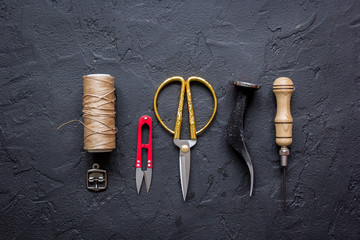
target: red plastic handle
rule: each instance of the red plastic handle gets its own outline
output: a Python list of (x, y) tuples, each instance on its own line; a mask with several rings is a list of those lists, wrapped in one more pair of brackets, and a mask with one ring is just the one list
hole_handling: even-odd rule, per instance
[[(136, 168), (141, 168), (142, 156), (141, 158), (142, 148), (146, 148), (148, 150), (147, 161), (147, 168), (152, 168), (152, 118), (146, 115), (144, 116), (143, 116), (139, 119), (138, 128), (138, 134), (137, 151), (136, 164)], [(141, 131), (142, 127), (145, 123), (146, 124), (149, 126), (149, 137), (148, 144), (142, 144), (141, 137)]]

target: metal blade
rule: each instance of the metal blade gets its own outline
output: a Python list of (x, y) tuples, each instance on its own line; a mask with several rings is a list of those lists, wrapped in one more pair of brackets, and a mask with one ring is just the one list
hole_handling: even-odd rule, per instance
[(241, 82), (236, 82), (235, 85), (240, 86), (239, 91), (238, 98), (235, 105), (228, 122), (227, 129), (227, 138), (231, 146), (239, 153), (240, 153), (244, 160), (245, 160), (249, 170), (250, 176), (250, 191), (249, 195), (252, 196), (254, 180), (254, 174), (253, 165), (248, 151), (245, 144), (244, 129), (244, 117), (247, 100), (249, 94), (249, 90), (251, 89), (255, 90), (260, 88), (260, 85), (253, 84)]
[(250, 175), (250, 191), (249, 195), (252, 196), (254, 181), (254, 171), (252, 162), (249, 154), (244, 141), (243, 139), (237, 140), (228, 136), (229, 143), (234, 147), (236, 151), (240, 153), (245, 161), (248, 167)]
[(136, 168), (136, 182), (137, 192), (139, 195), (140, 191), (140, 190), (144, 174), (142, 170), (140, 169), (142, 168)]
[(152, 168), (148, 168), (144, 173), (144, 177), (147, 193), (148, 193), (150, 188), (152, 177)]
[(186, 199), (186, 197), (188, 188), (190, 172), (190, 151), (186, 153), (185, 154), (180, 151), (179, 163), (180, 169), (180, 173), (181, 185), (183, 196), (184, 202)]
[[(254, 181), (254, 173), (253, 166), (249, 153), (246, 151), (244, 154), (244, 159), (248, 167), (250, 175), (250, 191), (249, 196), (252, 196)], [(245, 144), (244, 145), (245, 147)], [(246, 147), (245, 148), (246, 150)]]
[[(183, 196), (184, 202), (186, 199), (187, 191), (189, 182), (190, 170), (190, 149), (196, 144), (196, 140), (186, 140), (174, 139), (174, 144), (180, 148), (179, 162), (180, 172), (180, 177)], [(187, 152), (182, 152), (185, 151)]]

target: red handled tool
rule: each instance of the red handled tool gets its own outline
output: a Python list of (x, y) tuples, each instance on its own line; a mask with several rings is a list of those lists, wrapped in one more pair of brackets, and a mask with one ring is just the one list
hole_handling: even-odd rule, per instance
[[(143, 178), (145, 179), (145, 183), (147, 192), (148, 193), (150, 188), (152, 176), (152, 119), (148, 116), (144, 115), (146, 116), (142, 116), (139, 120), (138, 127), (138, 139), (137, 146), (136, 167), (136, 184), (138, 195), (140, 192), (140, 190)], [(146, 123), (149, 127), (149, 136), (148, 143), (146, 144), (142, 144), (141, 134), (142, 126)], [(141, 168), (142, 160), (142, 156), (141, 156), (143, 147), (144, 148), (148, 150), (146, 165), (147, 167), (146, 171), (142, 171), (142, 166)]]

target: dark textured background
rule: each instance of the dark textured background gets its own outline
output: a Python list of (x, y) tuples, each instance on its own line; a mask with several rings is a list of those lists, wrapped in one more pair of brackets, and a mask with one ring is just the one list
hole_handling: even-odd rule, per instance
[[(1, 239), (275, 239), (360, 239), (360, 163), (358, 156), (360, 144), (359, 128), (360, 106), (360, 54), (360, 2), (356, 0), (232, 1), (120, 1), (84, 1), (62, 0), (53, 1), (3, 0), (0, 4), (0, 73), (1, 79), (0, 164), (0, 219)], [(174, 75), (188, 76), (197, 75), (209, 81), (216, 91), (219, 103), (217, 115), (211, 125), (198, 139), (198, 143), (192, 150), (191, 174), (187, 202), (182, 201), (178, 164), (178, 149), (172, 142), (172, 137), (158, 123), (154, 115), (152, 103), (155, 90), (163, 80)], [(75, 123), (56, 131), (59, 124), (72, 119), (82, 119), (82, 76), (91, 73), (107, 73), (116, 77), (117, 149), (110, 154), (91, 155), (83, 150), (83, 126)], [(288, 171), (288, 210), (282, 211), (281, 174), (277, 147), (274, 138), (275, 99), (272, 90), (272, 83), (279, 75), (292, 78), (296, 88), (292, 100), (292, 112), (294, 119), (293, 141)], [(246, 116), (246, 136), (255, 171), (254, 196), (249, 198), (249, 175), (245, 163), (227, 142), (225, 128), (236, 98), (236, 89), (229, 83), (235, 79), (262, 84), (262, 88), (255, 93)], [(146, 113), (154, 119), (153, 153), (154, 165), (152, 185), (148, 196), (143, 186), (140, 196), (135, 193), (135, 164), (138, 118)], [(86, 190), (85, 175), (95, 159), (108, 171), (109, 187), (105, 192), (96, 193)], [(211, 94), (196, 84), (193, 89), (196, 123), (203, 126), (211, 112)], [(174, 126), (178, 88), (176, 84), (165, 89), (158, 100), (162, 116), (168, 115), (168, 124)], [(186, 116), (182, 137), (189, 136)]]

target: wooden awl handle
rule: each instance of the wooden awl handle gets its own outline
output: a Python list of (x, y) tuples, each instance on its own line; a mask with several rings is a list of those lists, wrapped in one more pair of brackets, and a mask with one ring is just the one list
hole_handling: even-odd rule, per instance
[(277, 105), (277, 111), (275, 119), (276, 137), (276, 144), (282, 147), (284, 146), (286, 147), (291, 145), (292, 141), (292, 132), (293, 120), (290, 109), (290, 104), (291, 96), (294, 90), (294, 86), (292, 80), (288, 78), (284, 77), (280, 77), (275, 80), (273, 84), (273, 91), (276, 97)]

